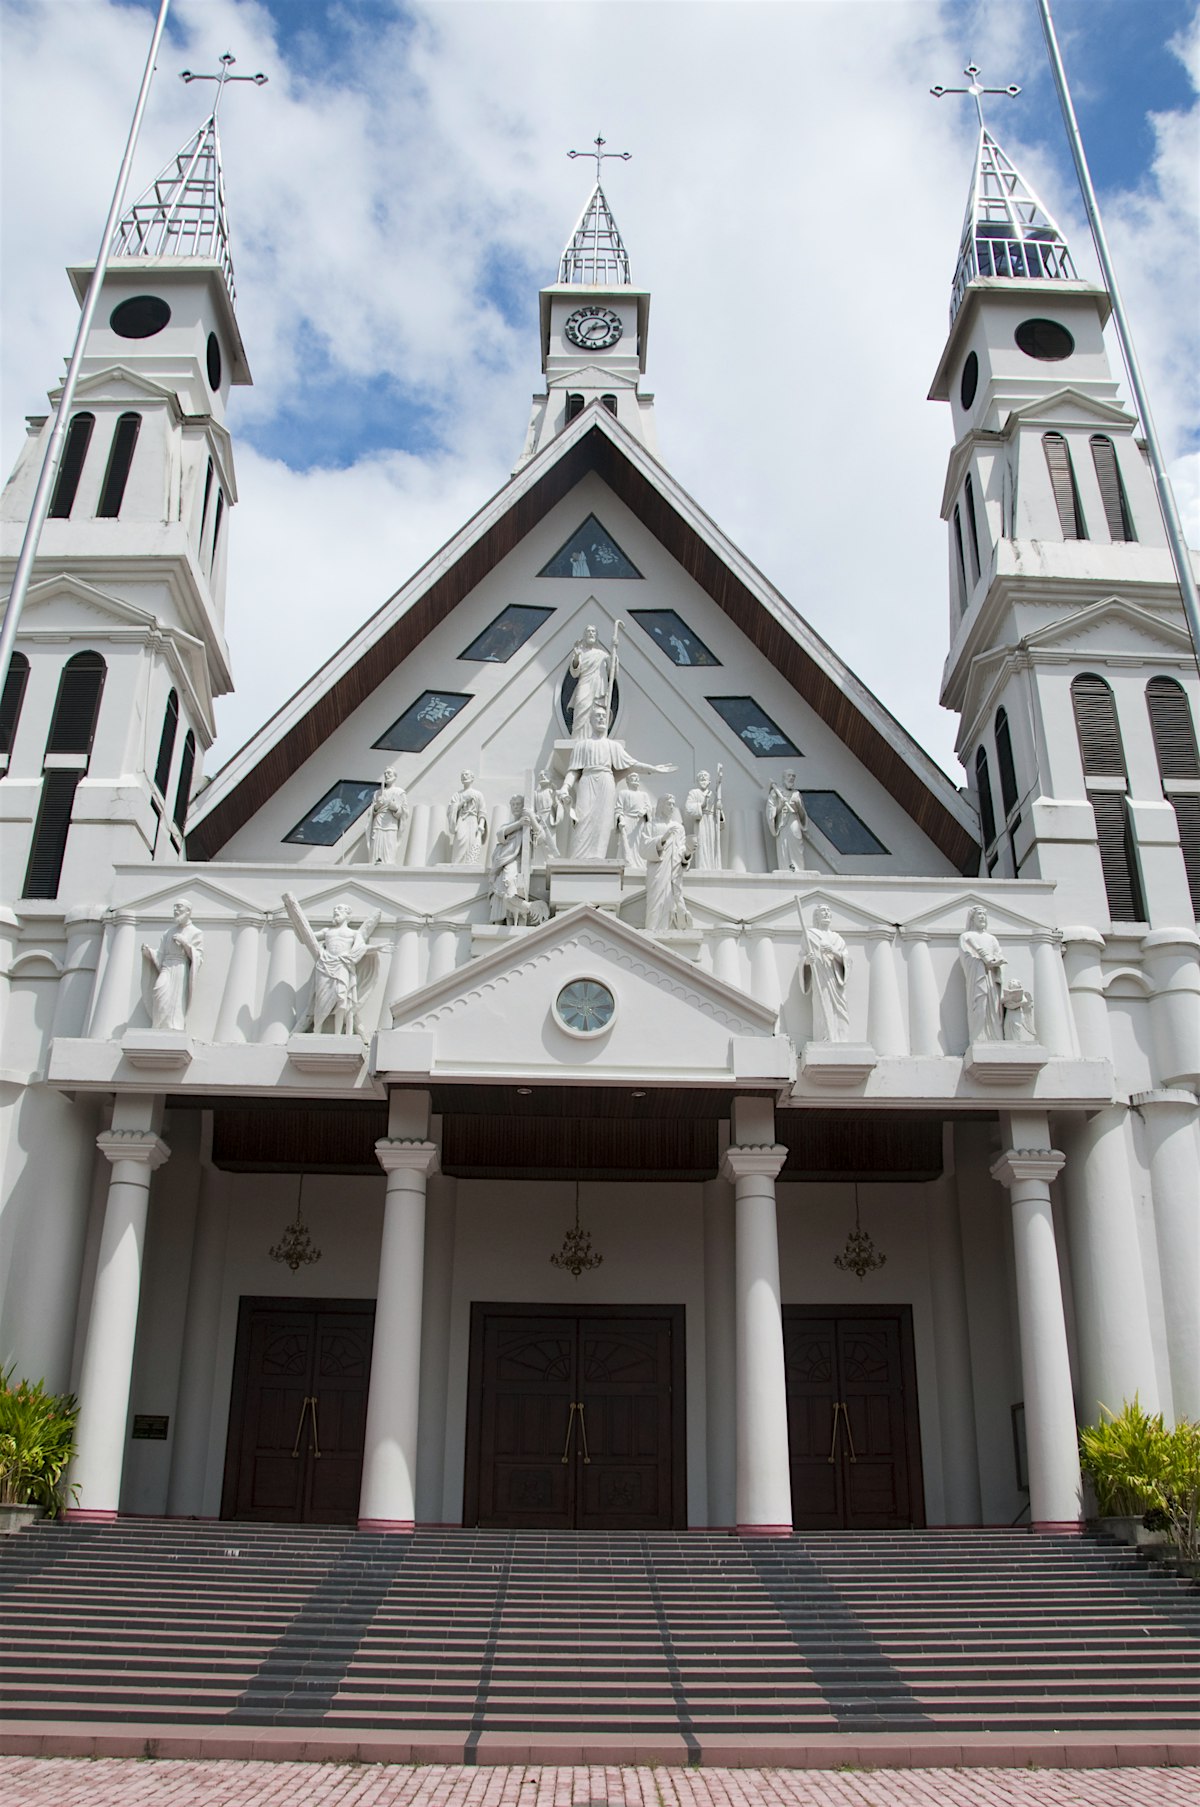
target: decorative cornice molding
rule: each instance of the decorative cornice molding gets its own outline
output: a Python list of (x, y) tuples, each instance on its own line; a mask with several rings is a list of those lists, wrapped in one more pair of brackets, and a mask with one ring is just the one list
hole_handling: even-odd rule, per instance
[(407, 1170), (425, 1177), (437, 1172), (439, 1164), (439, 1148), (434, 1142), (388, 1138), (382, 1138), (375, 1143), (375, 1152), (380, 1164), (389, 1175), (394, 1172)]
[(1065, 1166), (1065, 1157), (1062, 1152), (1052, 1149), (1012, 1149), (1005, 1152), (990, 1168), (991, 1176), (1008, 1189), (1020, 1181), (1039, 1180), (1050, 1183)]
[(97, 1148), (113, 1165), (127, 1161), (145, 1165), (151, 1172), (169, 1160), (171, 1150), (162, 1138), (153, 1132), (110, 1130), (99, 1133), (96, 1139)]
[(782, 1145), (733, 1145), (726, 1149), (720, 1170), (722, 1178), (735, 1181), (748, 1177), (767, 1177), (775, 1180), (787, 1159), (788, 1149)]

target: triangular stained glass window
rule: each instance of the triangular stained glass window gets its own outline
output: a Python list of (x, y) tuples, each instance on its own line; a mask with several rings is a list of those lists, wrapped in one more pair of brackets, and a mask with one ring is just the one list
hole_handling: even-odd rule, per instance
[(640, 579), (642, 575), (622, 551), (594, 515), (590, 515), (538, 575), (544, 577), (562, 577)]

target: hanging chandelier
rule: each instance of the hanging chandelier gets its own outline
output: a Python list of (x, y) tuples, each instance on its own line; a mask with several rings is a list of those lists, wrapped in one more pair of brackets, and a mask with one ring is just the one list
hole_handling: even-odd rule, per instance
[(301, 1266), (310, 1265), (322, 1259), (322, 1251), (313, 1244), (310, 1232), (303, 1218), (302, 1205), (303, 1186), (306, 1175), (301, 1175), (299, 1182), (295, 1219), (286, 1226), (279, 1241), (268, 1250), (269, 1257), (287, 1266), (294, 1275)]
[(861, 1226), (858, 1182), (854, 1181), (855, 1203), (855, 1227), (848, 1235), (844, 1249), (833, 1258), (833, 1264), (842, 1271), (854, 1273), (861, 1282), (867, 1273), (877, 1270), (886, 1264), (887, 1256), (877, 1250), (871, 1237)]
[(548, 1258), (551, 1264), (570, 1273), (577, 1280), (582, 1272), (593, 1270), (602, 1264), (603, 1256), (592, 1247), (591, 1232), (581, 1228), (579, 1206), (579, 1180), (575, 1184), (575, 1201), (574, 1224), (565, 1233), (561, 1247)]

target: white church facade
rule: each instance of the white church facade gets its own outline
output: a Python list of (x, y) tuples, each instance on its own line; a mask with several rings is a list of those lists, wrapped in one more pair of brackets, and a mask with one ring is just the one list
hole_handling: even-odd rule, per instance
[[(124, 224), (114, 246), (0, 719), (0, 1103), (0, 1360), (81, 1397), (74, 1517), (126, 1514), (410, 1526), (801, 1529), (1081, 1522), (1076, 1426), (1134, 1394), (1169, 1417), (1200, 1415), (1200, 688), (1144, 454), (1103, 348), (1108, 296), (1077, 277), (1060, 233), (987, 133), (981, 137), (934, 399), (949, 402), (950, 637), (941, 697), (960, 717), (961, 793), (659, 462), (645, 377), (650, 312), (598, 183), (540, 306), (543, 383), (513, 477), (215, 777), (204, 776), (215, 698), (232, 685), (224, 622), (227, 520), (238, 499), (226, 404), (250, 373), (238, 329), (216, 130), (211, 120)], [(2, 553), (10, 575), (49, 426), (38, 419), (2, 498)]]

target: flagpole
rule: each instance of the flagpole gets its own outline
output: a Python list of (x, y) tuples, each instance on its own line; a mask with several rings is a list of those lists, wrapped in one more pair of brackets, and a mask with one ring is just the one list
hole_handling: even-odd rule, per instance
[(1200, 600), (1191, 560), (1152, 416), (1145, 387), (1116, 278), (1050, 12), (1049, 0), (1036, 0), (1052, 72), (1097, 254), (1111, 301), (1117, 336), (1144, 434), (1170, 550), (1174, 562), (1195, 657), (1200, 667)]
[(74, 346), (45, 453), (11, 588), (0, 639), (0, 686), (6, 676), (21, 618), (61, 456), (85, 346), (95, 314), (106, 271), (109, 247), (122, 209), (168, 11), (169, 0), (161, 0), (129, 135), (94, 267), (79, 320)]

